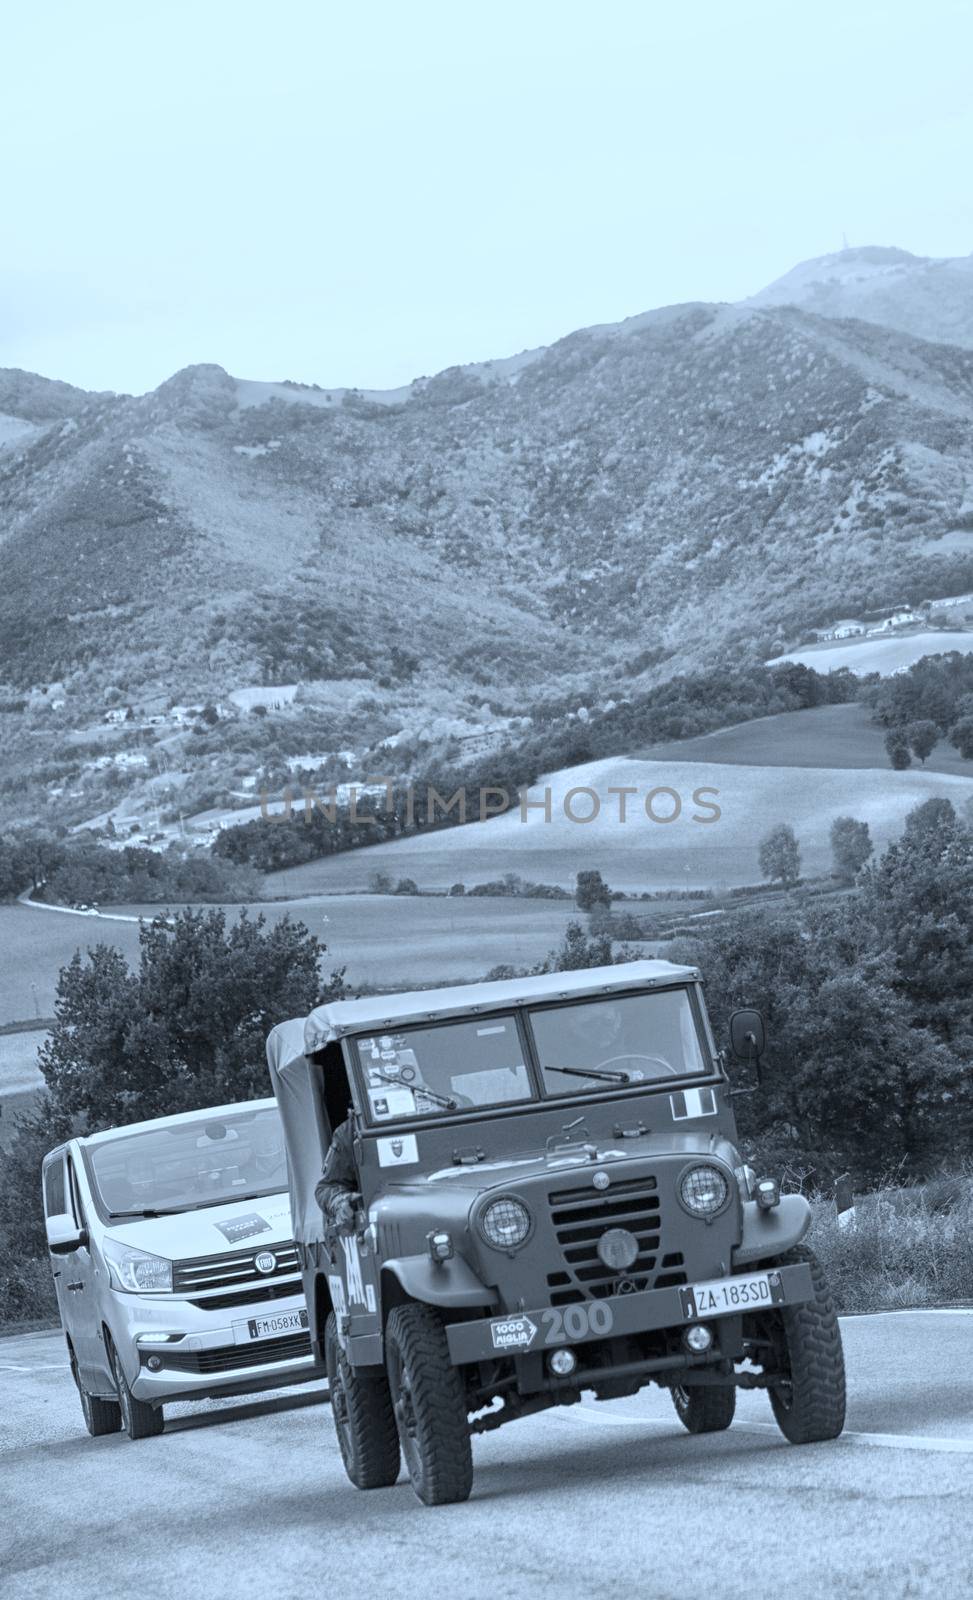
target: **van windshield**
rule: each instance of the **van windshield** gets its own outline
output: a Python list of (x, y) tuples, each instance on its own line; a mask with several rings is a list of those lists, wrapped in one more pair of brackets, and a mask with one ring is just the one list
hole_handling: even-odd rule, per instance
[(286, 1155), (281, 1125), (276, 1105), (248, 1111), (244, 1109), (209, 1119), (191, 1119), (146, 1129), (87, 1147), (85, 1154), (91, 1181), (102, 1206), (112, 1217), (166, 1214), (279, 1193), (287, 1189)]

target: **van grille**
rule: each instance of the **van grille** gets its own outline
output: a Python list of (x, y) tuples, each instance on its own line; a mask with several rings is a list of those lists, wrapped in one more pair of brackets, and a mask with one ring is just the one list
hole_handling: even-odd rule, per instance
[[(300, 1358), (311, 1355), (310, 1334), (306, 1332), (274, 1339), (267, 1339), (255, 1344), (224, 1346), (196, 1351), (161, 1350), (156, 1346), (151, 1353), (161, 1356), (166, 1369), (203, 1375), (226, 1372)], [(149, 1352), (142, 1351), (143, 1363)]]
[[(252, 1288), (260, 1289), (284, 1278), (296, 1278), (299, 1273), (299, 1262), (296, 1244), (292, 1241), (232, 1251), (216, 1255), (173, 1262), (173, 1293), (191, 1298), (203, 1295), (207, 1307), (218, 1303), (215, 1292), (230, 1293)], [(276, 1265), (271, 1273), (258, 1273), (255, 1263), (256, 1256), (270, 1252), (276, 1257)], [(248, 1293), (244, 1298), (233, 1302), (239, 1304), (247, 1303), (251, 1297)]]
[[(548, 1275), (552, 1304), (563, 1304), (589, 1297), (603, 1298), (613, 1294), (638, 1291), (686, 1281), (684, 1272), (670, 1270), (684, 1265), (680, 1254), (660, 1255), (662, 1223), (657, 1180), (648, 1176), (612, 1184), (608, 1190), (598, 1191), (589, 1186), (549, 1193), (552, 1221), (566, 1271)], [(598, 1241), (606, 1230), (617, 1227), (626, 1229), (637, 1238), (639, 1249), (634, 1263), (624, 1273), (603, 1264), (597, 1253)]]

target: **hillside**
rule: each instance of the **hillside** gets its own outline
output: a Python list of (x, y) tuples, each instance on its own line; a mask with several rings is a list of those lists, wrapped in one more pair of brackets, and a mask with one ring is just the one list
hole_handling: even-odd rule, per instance
[[(681, 305), (572, 335), (548, 349), (446, 373), (385, 395), (236, 380), (216, 366), (190, 367), (144, 397), (90, 395), (20, 373), (0, 376), (0, 411), (11, 420), (0, 456), (0, 519), (5, 579), (0, 601), (1, 672), (10, 706), (54, 681), (63, 707), (53, 718), (3, 720), (2, 735), (19, 802), (72, 779), (64, 746), (110, 705), (218, 701), (249, 685), (306, 685), (305, 702), (322, 708), (311, 749), (364, 748), (413, 717), (474, 716), (485, 701), (516, 714), (551, 692), (577, 694), (577, 704), (696, 666), (775, 655), (839, 614), (973, 587), (973, 354), (864, 322), (837, 321), (786, 306)], [(236, 753), (235, 771), (246, 771), (247, 741), (217, 729), (210, 743)], [(178, 745), (152, 757), (161, 774), (181, 765)]]
[(763, 307), (793, 305), (820, 316), (862, 319), (930, 340), (973, 348), (973, 256), (941, 259), (919, 257), (900, 249), (869, 246), (843, 250), (799, 265), (751, 298), (747, 304)]
[[(810, 766), (754, 766), (698, 760), (688, 762), (610, 759), (592, 762), (543, 777), (529, 794), (539, 801), (548, 785), (552, 795), (550, 823), (536, 806), (522, 818), (519, 808), (495, 819), (360, 849), (269, 875), (264, 886), (269, 895), (333, 893), (366, 888), (373, 872), (413, 878), (421, 889), (445, 889), (459, 880), (468, 886), (501, 878), (507, 872), (572, 889), (578, 868), (599, 868), (611, 886), (629, 891), (729, 886), (759, 882), (758, 843), (770, 828), (783, 821), (792, 825), (801, 847), (804, 873), (814, 876), (831, 871), (829, 829), (836, 816), (850, 815), (867, 822), (877, 851), (901, 832), (907, 812), (928, 798), (945, 795), (960, 811), (973, 795), (973, 767), (967, 777), (912, 769), (902, 772)], [(598, 817), (590, 822), (568, 820), (563, 803), (567, 791), (588, 786), (604, 798)], [(681, 814), (671, 822), (648, 820), (643, 809), (646, 794), (662, 785), (678, 793)], [(626, 785), (636, 791), (621, 823), (614, 791)], [(592, 804), (582, 795), (568, 801), (576, 816), (585, 817)], [(652, 802), (659, 818), (675, 805), (664, 793)], [(702, 809), (715, 801), (722, 812), (718, 820)], [(708, 791), (697, 807), (691, 796), (704, 787)], [(694, 823), (694, 813), (711, 819)]]

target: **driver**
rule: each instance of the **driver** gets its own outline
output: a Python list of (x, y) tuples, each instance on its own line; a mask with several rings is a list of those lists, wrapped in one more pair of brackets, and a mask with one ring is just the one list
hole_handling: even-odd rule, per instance
[(356, 1232), (361, 1198), (358, 1186), (358, 1175), (354, 1157), (352, 1112), (348, 1114), (335, 1131), (324, 1160), (322, 1176), (315, 1188), (315, 1197), (327, 1222), (336, 1234), (351, 1234)]
[(572, 1007), (573, 1014), (569, 1013), (570, 1026), (586, 1058), (602, 1060), (624, 1053), (624, 1027), (619, 1007), (600, 1003), (596, 1005)]

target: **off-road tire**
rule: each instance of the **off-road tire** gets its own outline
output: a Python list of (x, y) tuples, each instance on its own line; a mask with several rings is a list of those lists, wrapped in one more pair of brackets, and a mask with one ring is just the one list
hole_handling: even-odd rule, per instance
[(103, 1399), (89, 1394), (82, 1385), (73, 1349), (69, 1348), (71, 1372), (77, 1388), (87, 1431), (93, 1437), (100, 1437), (120, 1432), (122, 1425), (121, 1409), (117, 1401)]
[(335, 1313), (328, 1315), (325, 1331), (325, 1353), (333, 1418), (340, 1451), (348, 1478), (358, 1488), (364, 1490), (389, 1487), (397, 1481), (400, 1469), (400, 1446), (388, 1382), (384, 1369), (351, 1368), (338, 1341)]
[(122, 1428), (131, 1440), (138, 1440), (161, 1435), (164, 1430), (164, 1414), (161, 1406), (155, 1407), (135, 1398), (127, 1382), (116, 1350), (113, 1344), (107, 1341), (111, 1366), (118, 1395), (118, 1403)]
[(435, 1310), (417, 1302), (393, 1308), (386, 1331), (386, 1360), (402, 1451), (415, 1493), (426, 1506), (466, 1501), (471, 1491), (473, 1466), (465, 1391), (458, 1369), (451, 1364), (443, 1321)]
[(675, 1384), (672, 1389), (672, 1397), (677, 1415), (690, 1434), (701, 1434), (724, 1430), (730, 1426), (734, 1417), (736, 1400), (736, 1388), (731, 1386), (713, 1386), (685, 1387)]
[(845, 1376), (841, 1334), (825, 1272), (811, 1248), (798, 1245), (775, 1263), (782, 1267), (806, 1262), (811, 1272), (815, 1298), (802, 1304), (782, 1307), (777, 1314), (780, 1336), (775, 1340), (778, 1360), (791, 1373), (788, 1387), (770, 1388), (769, 1395), (774, 1416), (783, 1435), (793, 1444), (805, 1444), (838, 1438), (844, 1426), (846, 1401)]

